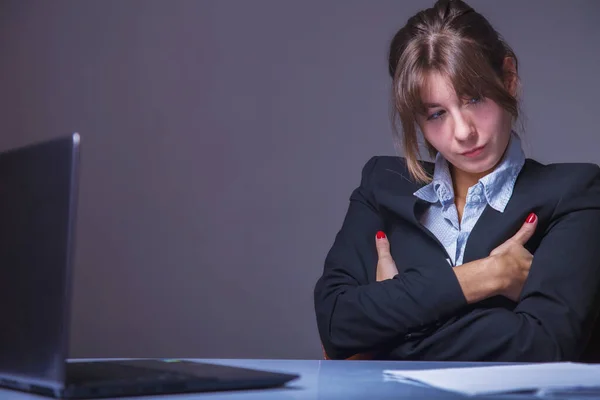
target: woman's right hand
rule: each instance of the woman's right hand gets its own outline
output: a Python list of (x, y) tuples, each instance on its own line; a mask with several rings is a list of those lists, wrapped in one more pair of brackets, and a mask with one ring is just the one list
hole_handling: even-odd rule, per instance
[(533, 256), (524, 246), (533, 235), (537, 226), (538, 219), (536, 215), (532, 213), (528, 217), (526, 221), (520, 229), (515, 235), (493, 250), (490, 254), (489, 258), (494, 275), (497, 283), (498, 293), (516, 302), (519, 300), (523, 287), (528, 276), (533, 259)]

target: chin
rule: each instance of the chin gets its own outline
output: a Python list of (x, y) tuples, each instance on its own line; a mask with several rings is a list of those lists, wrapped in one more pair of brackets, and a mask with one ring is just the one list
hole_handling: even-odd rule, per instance
[(458, 168), (467, 173), (479, 175), (482, 174), (486, 174), (490, 172), (495, 168), (499, 161), (494, 159), (490, 160), (491, 159), (484, 159), (476, 161), (474, 159), (473, 162), (462, 162), (454, 165), (458, 167)]

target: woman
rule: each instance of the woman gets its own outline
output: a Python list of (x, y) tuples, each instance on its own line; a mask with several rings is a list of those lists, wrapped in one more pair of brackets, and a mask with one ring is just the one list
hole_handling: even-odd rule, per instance
[[(352, 194), (346, 217), (326, 258), (323, 275), (316, 284), (314, 296), (318, 327), (324, 350), (330, 358), (364, 357), (411, 360), (536, 361), (581, 360), (597, 314), (600, 282), (600, 168), (591, 164), (559, 164), (543, 165), (524, 156), (519, 138), (512, 128), (518, 116), (519, 81), (516, 55), (483, 17), (462, 1), (439, 1), (431, 8), (418, 13), (394, 36), (389, 53), (389, 70), (393, 80), (394, 106), (401, 124), (404, 157), (374, 157), (365, 164), (360, 185)], [(419, 162), (418, 130), (436, 163)]]

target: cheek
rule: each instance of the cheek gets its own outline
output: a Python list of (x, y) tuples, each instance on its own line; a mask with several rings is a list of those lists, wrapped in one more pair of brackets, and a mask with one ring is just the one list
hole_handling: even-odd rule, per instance
[(428, 142), (440, 152), (444, 153), (445, 149), (448, 148), (452, 140), (451, 133), (448, 129), (445, 123), (430, 123), (421, 128), (421, 131), (426, 141)]
[(479, 108), (473, 113), (475, 118), (477, 127), (480, 132), (486, 132), (490, 134), (497, 134), (506, 129), (510, 129), (511, 121), (510, 113), (508, 113), (494, 102), (490, 101), (489, 103)]

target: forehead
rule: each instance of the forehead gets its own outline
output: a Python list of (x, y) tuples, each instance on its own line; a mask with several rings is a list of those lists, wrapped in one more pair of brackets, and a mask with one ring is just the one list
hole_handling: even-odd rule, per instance
[(420, 92), (421, 96), (421, 101), (424, 103), (444, 103), (456, 100), (457, 96), (456, 92), (450, 80), (438, 72), (434, 71), (425, 74), (424, 77)]

